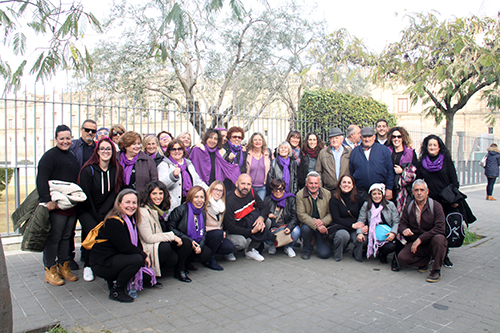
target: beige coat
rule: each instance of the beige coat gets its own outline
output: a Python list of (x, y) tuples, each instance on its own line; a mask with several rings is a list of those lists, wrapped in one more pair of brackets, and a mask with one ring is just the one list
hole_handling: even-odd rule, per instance
[[(331, 146), (327, 146), (320, 151), (317, 161), (315, 169), (321, 176), (323, 187), (330, 191), (334, 191), (338, 185), (338, 180), (336, 175), (335, 166), (335, 160), (333, 155)], [(341, 156), (340, 167), (340, 176), (345, 174), (349, 174), (349, 160), (351, 152), (351, 148), (343, 145), (344, 150)]]
[[(314, 225), (314, 221), (311, 216), (313, 211), (313, 202), (311, 197), (306, 187), (297, 193), (296, 197), (297, 213), (298, 221), (307, 224), (311, 229), (315, 230), (318, 228)], [(328, 225), (332, 222), (332, 217), (329, 210), (329, 204), (331, 196), (331, 193), (327, 190), (321, 187), (320, 187), (318, 196), (317, 205), (318, 210), (320, 217), (326, 227)]]
[(175, 238), (174, 232), (163, 232), (159, 220), (158, 212), (146, 206), (146, 207), (139, 207), (141, 217), (140, 221), (137, 225), (138, 229), (139, 237), (143, 247), (143, 251), (149, 256), (151, 263), (151, 267), (154, 270), (157, 277), (161, 277), (161, 272), (159, 260), (159, 254), (158, 249), (161, 242), (173, 242)]

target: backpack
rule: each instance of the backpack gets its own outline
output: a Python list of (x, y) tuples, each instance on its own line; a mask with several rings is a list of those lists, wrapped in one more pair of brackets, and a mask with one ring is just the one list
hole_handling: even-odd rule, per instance
[(465, 233), (463, 225), (464, 220), (462, 214), (458, 212), (450, 212), (446, 217), (446, 237), (448, 241), (448, 247), (461, 247), (463, 243), (465, 237)]
[[(93, 228), (87, 235), (85, 239), (81, 244), (85, 249), (90, 250), (91, 250), (96, 243), (100, 243), (105, 242), (108, 240), (106, 239), (96, 239), (105, 222), (106, 221), (101, 221), (98, 225)], [(124, 222), (120, 217), (116, 216), (112, 216), (108, 218), (114, 218), (120, 220), (123, 224)]]
[[(448, 247), (461, 247), (463, 243), (465, 237), (465, 233), (463, 225), (463, 217), (461, 213), (457, 212), (452, 212), (447, 215), (445, 220), (446, 226), (445, 236), (448, 241)], [(428, 197), (429, 204), (429, 208), (434, 216), (434, 200)], [(409, 215), (411, 209), (414, 204), (414, 199), (408, 204), (407, 211)]]
[(487, 160), (488, 154), (485, 154), (481, 160), (480, 159), (479, 165), (484, 168), (486, 167)]

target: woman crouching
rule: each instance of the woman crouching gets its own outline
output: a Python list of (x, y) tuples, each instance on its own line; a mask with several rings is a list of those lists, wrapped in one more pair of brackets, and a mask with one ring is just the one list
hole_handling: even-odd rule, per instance
[(138, 196), (136, 190), (126, 189), (119, 193), (115, 201), (113, 209), (109, 212), (90, 252), (90, 264), (95, 275), (103, 278), (107, 281), (110, 292), (109, 298), (120, 302), (133, 302), (134, 298), (127, 293), (127, 289), (132, 290), (142, 290), (145, 285), (153, 286), (157, 283), (154, 272), (150, 267), (150, 261), (147, 255), (143, 250), (138, 238), (136, 223), (140, 218), (138, 211)]

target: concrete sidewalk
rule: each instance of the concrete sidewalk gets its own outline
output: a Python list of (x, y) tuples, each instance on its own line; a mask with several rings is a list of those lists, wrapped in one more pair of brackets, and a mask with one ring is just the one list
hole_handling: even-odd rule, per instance
[[(140, 292), (137, 300), (131, 304), (123, 304), (109, 300), (106, 282), (98, 278), (93, 282), (86, 282), (81, 278), (82, 270), (75, 272), (81, 280), (55, 288), (43, 282), (44, 272), (40, 254), (24, 253), (7, 253), (7, 266), (12, 293), (15, 333), (59, 322), (65, 329), (83, 332), (133, 332), (199, 331), (206, 332), (347, 332), (351, 331), (370, 332), (378, 331), (391, 332), (500, 332), (500, 285), (498, 281), (500, 274), (500, 230), (497, 226), (500, 214), (500, 204), (485, 200), (485, 190), (468, 191), (468, 201), (478, 219), (470, 229), (487, 237), (473, 245), (451, 250), (450, 258), (456, 266), (451, 269), (443, 268), (441, 281), (433, 284), (425, 282), (428, 273), (420, 273), (414, 268), (405, 268), (399, 272), (392, 272), (389, 265), (383, 265), (372, 259), (358, 264), (348, 252), (341, 262), (318, 259), (315, 255), (307, 262), (300, 258), (300, 248), (296, 258), (290, 259), (280, 250), (273, 256), (264, 253), (266, 260), (261, 263), (245, 259), (238, 253), (236, 262), (219, 261), (225, 268), (222, 273), (201, 267), (198, 272), (191, 272), (192, 283), (183, 283), (170, 276), (159, 279), (166, 286), (161, 290), (147, 290)], [(500, 198), (500, 189), (495, 195)]]

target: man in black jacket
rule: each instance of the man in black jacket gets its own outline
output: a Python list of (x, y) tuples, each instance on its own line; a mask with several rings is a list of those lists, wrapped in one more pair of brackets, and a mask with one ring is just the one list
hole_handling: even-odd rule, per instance
[(266, 259), (255, 249), (260, 246), (263, 241), (272, 239), (272, 235), (265, 225), (265, 219), (269, 214), (269, 210), (259, 196), (254, 194), (252, 187), (252, 182), (251, 177), (247, 174), (241, 174), (236, 183), (236, 189), (228, 194), (226, 198), (226, 209), (224, 217), (224, 229), (228, 232), (227, 237), (235, 246), (235, 250), (245, 250), (245, 257), (259, 261)]

